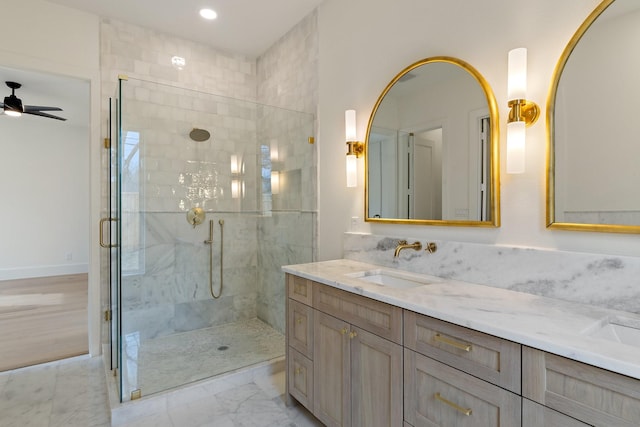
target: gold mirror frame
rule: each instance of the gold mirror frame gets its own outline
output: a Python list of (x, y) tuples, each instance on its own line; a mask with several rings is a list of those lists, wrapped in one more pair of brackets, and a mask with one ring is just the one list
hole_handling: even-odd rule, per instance
[[(365, 222), (443, 226), (494, 227), (500, 227), (500, 186), (499, 137), (499, 112), (496, 100), (490, 85), (476, 69), (466, 62), (455, 57), (443, 56), (436, 56), (421, 60), (405, 68), (392, 79), (378, 98), (371, 113), (368, 123), (364, 147), (365, 169)], [(368, 150), (370, 133), (375, 116), (382, 101), (391, 88), (406, 74), (419, 67), (430, 63), (446, 63), (459, 66), (473, 76), (482, 89), (486, 97), (491, 124), (490, 139), (490, 170), (491, 184), (489, 206), (491, 221), (456, 220), (399, 219), (395, 218), (375, 218), (369, 217), (368, 162)]]
[(553, 74), (552, 83), (548, 97), (547, 104), (547, 174), (546, 215), (546, 228), (579, 231), (623, 233), (640, 233), (640, 225), (595, 224), (585, 223), (555, 222), (555, 156), (554, 123), (556, 96), (562, 73), (571, 54), (586, 32), (596, 20), (615, 0), (603, 0), (585, 20), (575, 33), (565, 48), (557, 64)]

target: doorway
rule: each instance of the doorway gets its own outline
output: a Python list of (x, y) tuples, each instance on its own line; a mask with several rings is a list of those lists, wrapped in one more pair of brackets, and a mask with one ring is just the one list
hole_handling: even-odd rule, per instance
[(0, 212), (0, 341), (7, 354), (0, 353), (0, 360), (8, 362), (0, 370), (12, 369), (67, 357), (88, 352), (88, 282), (87, 278), (89, 259), (89, 194), (90, 86), (88, 81), (44, 73), (0, 67), (0, 93), (3, 97), (11, 95), (11, 89), (5, 85), (6, 80), (22, 84), (15, 94), (24, 105), (55, 106), (63, 110), (52, 112), (66, 121), (24, 114), (19, 118), (0, 113), (0, 194), (3, 199)]

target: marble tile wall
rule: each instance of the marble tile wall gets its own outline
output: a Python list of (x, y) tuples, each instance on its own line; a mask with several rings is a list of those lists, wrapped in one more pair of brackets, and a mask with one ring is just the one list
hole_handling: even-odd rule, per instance
[[(205, 45), (111, 19), (102, 19), (101, 24), (101, 59), (103, 124), (102, 135), (108, 135), (109, 98), (117, 95), (118, 75), (130, 76), (130, 87), (135, 86), (135, 78), (191, 89), (193, 96), (181, 97), (167, 89), (163, 94), (140, 86), (134, 100), (156, 104), (141, 111), (157, 115), (149, 114), (144, 125), (148, 131), (143, 138), (155, 142), (150, 148), (148, 170), (159, 180), (148, 188), (148, 207), (158, 212), (174, 212), (176, 222), (183, 220), (183, 213), (179, 207), (180, 198), (174, 198), (173, 191), (179, 192), (181, 188), (176, 185), (176, 170), (188, 168), (187, 162), (193, 157), (179, 157), (198, 153), (197, 159), (201, 159), (199, 149), (186, 136), (192, 126), (207, 127), (217, 141), (223, 136), (227, 142), (215, 152), (206, 154), (215, 158), (203, 158), (207, 161), (217, 161), (232, 154), (233, 142), (245, 138), (244, 126), (249, 126), (248, 119), (251, 113), (255, 120), (255, 112), (242, 111), (239, 119), (236, 109), (244, 109), (231, 102), (209, 110), (218, 113), (212, 122), (210, 115), (186, 117), (186, 109), (206, 111), (207, 101), (200, 92), (214, 94), (234, 99), (256, 101), (256, 61), (245, 56), (217, 50)], [(234, 200), (224, 198), (224, 206), (215, 206), (233, 213), (244, 208), (257, 208), (257, 184), (253, 178), (248, 185), (255, 199)], [(102, 157), (103, 178), (101, 192), (104, 217), (108, 217), (108, 191), (110, 182), (107, 172), (111, 157), (106, 149)], [(101, 298), (103, 309), (109, 309), (108, 290), (108, 252), (104, 250), (101, 258), (102, 286)], [(159, 98), (173, 100), (175, 106), (185, 110), (185, 115), (175, 112), (175, 108), (164, 108), (158, 104)], [(186, 59), (186, 65), (181, 71), (171, 66), (171, 58), (174, 54)], [(203, 257), (202, 248), (187, 250), (180, 246), (178, 254)], [(172, 126), (172, 136), (162, 135), (151, 127), (157, 125)], [(244, 158), (248, 162), (255, 162), (255, 136), (250, 150)], [(176, 306), (172, 309), (157, 305), (154, 309), (163, 315), (180, 309)], [(108, 340), (108, 323), (104, 322), (102, 334), (103, 342)], [(255, 293), (251, 291), (246, 294), (241, 305), (245, 307)], [(177, 118), (172, 124), (162, 123), (170, 114)], [(253, 217), (246, 226), (255, 228)], [(165, 172), (161, 171), (167, 164), (171, 165)], [(218, 306), (230, 307), (228, 302)], [(221, 131), (221, 121), (226, 130)], [(155, 230), (163, 228), (154, 225)], [(251, 206), (241, 206), (247, 202)], [(252, 125), (255, 134), (255, 121)], [(221, 181), (220, 186), (228, 184)]]
[[(143, 270), (123, 275), (122, 288), (123, 334), (139, 333), (140, 339), (148, 339), (186, 331), (254, 318), (257, 314), (257, 296), (256, 273), (257, 257), (255, 251), (256, 243), (257, 218), (255, 214), (208, 212), (205, 224), (192, 228), (186, 221), (184, 213), (145, 213), (146, 238), (143, 253)], [(213, 299), (210, 294), (209, 281), (209, 264), (210, 248), (202, 242), (208, 238), (208, 223), (210, 219), (214, 219), (214, 239), (212, 261), (214, 294), (219, 295), (221, 238), (219, 221), (224, 220), (223, 293), (219, 299)]]
[[(308, 143), (308, 137), (315, 135), (318, 81), (317, 68), (318, 47), (317, 15), (314, 11), (256, 60), (110, 19), (101, 21), (101, 45), (103, 112), (107, 124), (108, 98), (116, 93), (118, 75), (130, 77), (124, 84), (123, 128), (139, 133), (143, 170), (140, 187), (144, 197), (133, 196), (131, 211), (145, 211), (144, 222), (132, 214), (127, 228), (132, 236), (131, 263), (145, 265), (125, 276), (123, 312), (130, 330), (139, 330), (147, 338), (226, 321), (254, 313), (280, 330), (284, 330), (284, 277), (279, 268), (284, 264), (311, 261), (315, 257), (317, 192), (316, 146)], [(212, 301), (205, 291), (204, 278), (208, 279), (206, 250), (184, 220), (185, 211), (194, 206), (203, 206), (207, 212), (219, 212), (215, 219), (226, 216), (247, 234), (232, 244), (236, 255), (225, 255), (225, 294), (220, 300)], [(278, 156), (269, 159), (271, 169), (283, 173), (283, 191), (276, 195), (264, 193), (261, 170), (264, 147)], [(194, 126), (211, 131), (212, 139), (204, 144), (191, 141), (187, 135)], [(196, 196), (190, 183), (194, 176), (204, 179), (214, 188), (209, 194)], [(293, 241), (286, 243), (274, 234), (283, 232), (283, 221), (290, 221), (290, 216)], [(231, 198), (231, 180), (243, 180), (244, 197)], [(243, 174), (231, 174), (230, 157), (235, 155), (245, 166)], [(169, 61), (173, 55), (185, 57), (187, 65), (181, 70), (174, 68)], [(108, 178), (104, 174), (103, 202), (106, 207)], [(106, 150), (102, 163), (106, 171), (110, 159)], [(233, 267), (227, 256), (239, 258), (240, 263)], [(139, 234), (146, 239), (143, 247), (134, 237)], [(195, 229), (205, 235), (209, 227), (205, 225)], [(103, 292), (103, 307), (108, 308), (107, 294)], [(178, 271), (186, 259), (187, 271)], [(260, 105), (244, 101), (259, 101)]]
[(317, 114), (318, 96), (318, 44), (317, 11), (314, 11), (299, 23), (257, 60), (258, 99), (260, 103), (308, 113), (293, 115), (286, 111), (272, 109), (266, 112), (260, 126), (263, 139), (259, 143), (277, 151), (277, 157), (271, 159), (271, 165), (274, 171), (280, 172), (281, 180), (280, 193), (271, 195), (271, 213), (260, 218), (258, 230), (258, 316), (283, 333), (285, 321), (284, 275), (281, 270), (282, 265), (309, 262), (315, 259), (317, 236), (317, 145), (308, 143), (308, 137), (316, 135), (317, 124), (314, 118)]
[(383, 236), (355, 233), (344, 233), (344, 258), (372, 263), (378, 265), (502, 288), (570, 301), (630, 312), (640, 313), (640, 258), (634, 257), (592, 254), (573, 252), (443, 241), (436, 241), (438, 247), (437, 252), (430, 254), (424, 251), (403, 250), (397, 260), (392, 257), (398, 239), (405, 239), (411, 242), (418, 240), (408, 236)]

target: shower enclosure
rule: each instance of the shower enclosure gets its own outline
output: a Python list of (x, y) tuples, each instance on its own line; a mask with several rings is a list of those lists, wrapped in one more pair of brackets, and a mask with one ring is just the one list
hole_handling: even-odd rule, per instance
[[(313, 261), (314, 256), (316, 219), (316, 151), (313, 142), (314, 115), (141, 80), (122, 78), (113, 108), (115, 140), (111, 147), (111, 222), (115, 245), (111, 249), (111, 351), (121, 402), (259, 363), (281, 358), (284, 354), (285, 290), (281, 265)], [(212, 226), (213, 240), (208, 243)]]

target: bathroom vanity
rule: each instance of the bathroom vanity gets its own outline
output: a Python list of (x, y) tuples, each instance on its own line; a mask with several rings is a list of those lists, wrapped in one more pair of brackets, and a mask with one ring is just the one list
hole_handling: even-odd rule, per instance
[[(396, 270), (350, 260), (337, 260), (283, 267), (287, 277), (287, 397), (297, 400), (327, 426), (527, 426), (640, 426), (640, 349), (632, 336), (640, 324), (640, 316), (495, 288)], [(616, 343), (606, 334), (616, 327), (629, 334)]]

